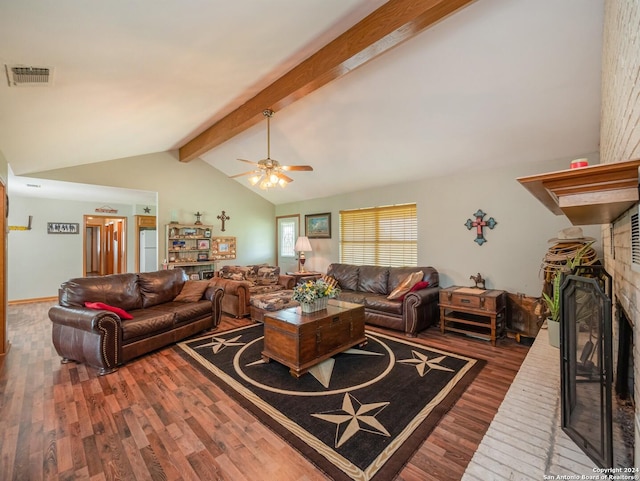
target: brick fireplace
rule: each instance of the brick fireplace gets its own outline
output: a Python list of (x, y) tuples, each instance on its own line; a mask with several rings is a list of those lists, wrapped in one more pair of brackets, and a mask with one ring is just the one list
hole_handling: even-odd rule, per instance
[[(603, 36), (602, 95), (600, 153), (602, 163), (620, 162), (640, 158), (640, 64), (640, 43), (638, 35), (640, 28), (640, 3), (621, 0), (606, 0)], [(632, 355), (633, 362), (632, 371), (635, 380), (640, 379), (640, 354), (638, 350), (640, 335), (640, 273), (632, 268), (631, 229), (631, 216), (637, 212), (636, 205), (610, 225), (603, 225), (602, 230), (603, 247), (606, 269), (613, 278), (613, 289), (616, 309), (622, 309), (632, 327), (634, 341)], [(640, 390), (636, 381), (633, 394), (636, 401), (634, 412), (635, 444), (635, 461), (640, 460)], [(619, 326), (614, 321), (614, 350), (617, 346)]]

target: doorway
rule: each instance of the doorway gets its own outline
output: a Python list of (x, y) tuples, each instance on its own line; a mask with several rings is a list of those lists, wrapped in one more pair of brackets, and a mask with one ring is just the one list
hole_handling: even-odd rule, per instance
[(114, 217), (88, 216), (84, 215), (83, 272), (84, 277), (92, 276), (123, 273), (127, 271), (127, 252), (126, 217)]
[(6, 354), (9, 348), (9, 342), (7, 338), (6, 326), (7, 290), (7, 266), (6, 262), (7, 248), (7, 236), (8, 228), (7, 224), (8, 208), (8, 204), (9, 200), (6, 192), (6, 188), (4, 183), (0, 180), (0, 230), (2, 233), (2, 243), (3, 247), (0, 256), (0, 368), (2, 365)]
[(298, 271), (298, 262), (294, 247), (299, 234), (300, 215), (280, 216), (276, 217), (276, 265), (280, 266), (281, 273), (292, 272)]

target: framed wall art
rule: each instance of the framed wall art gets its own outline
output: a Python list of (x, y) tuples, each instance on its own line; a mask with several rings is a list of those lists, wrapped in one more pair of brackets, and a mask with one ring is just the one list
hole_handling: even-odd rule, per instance
[(317, 214), (305, 215), (305, 235), (309, 238), (331, 238), (331, 213), (323, 213)]
[(212, 239), (211, 253), (211, 257), (213, 260), (232, 259), (236, 258), (236, 237), (217, 237)]
[(47, 234), (79, 234), (79, 223), (69, 223), (51, 222), (47, 222)]

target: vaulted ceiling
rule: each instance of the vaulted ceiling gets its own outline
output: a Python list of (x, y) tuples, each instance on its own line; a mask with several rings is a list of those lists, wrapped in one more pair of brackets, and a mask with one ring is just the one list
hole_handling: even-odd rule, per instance
[[(0, 83), (0, 148), (17, 175), (179, 148), (184, 162), (196, 156), (230, 176), (248, 169), (237, 157), (257, 161), (267, 156), (266, 124), (259, 114), (265, 107), (276, 111), (271, 121), (271, 157), (284, 164), (312, 164), (314, 172), (293, 172), (290, 185), (258, 192), (275, 204), (448, 174), (463, 170), (575, 156), (598, 150), (603, 0), (477, 0), (395, 46), (390, 36), (375, 48), (384, 52), (343, 76), (319, 72), (333, 80), (325, 84), (308, 68), (299, 70), (312, 80), (280, 100), (259, 93), (309, 56), (374, 12), (374, 25), (383, 25), (374, 11), (386, 3), (381, 0), (186, 0), (182, 2), (122, 1), (95, 4), (75, 0), (60, 0), (54, 3), (0, 0), (0, 60), (6, 65), (53, 66), (53, 82), (48, 87), (10, 87)], [(443, 6), (438, 1), (406, 2), (409, 7), (431, 9), (431, 15)], [(200, 135), (210, 127), (224, 130), (224, 137)], [(345, 49), (364, 38), (364, 30), (345, 44)], [(400, 32), (411, 37), (415, 22)], [(371, 49), (346, 65), (358, 64)], [(246, 177), (236, 179), (249, 188)]]

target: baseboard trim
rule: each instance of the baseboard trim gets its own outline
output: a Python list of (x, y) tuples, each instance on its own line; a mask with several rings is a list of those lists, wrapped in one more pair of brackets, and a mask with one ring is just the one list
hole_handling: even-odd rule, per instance
[(58, 297), (56, 296), (52, 296), (54, 297), (50, 297), (34, 298), (30, 299), (14, 300), (8, 301), (8, 306), (14, 305), (31, 304), (29, 303), (46, 302), (57, 301)]

